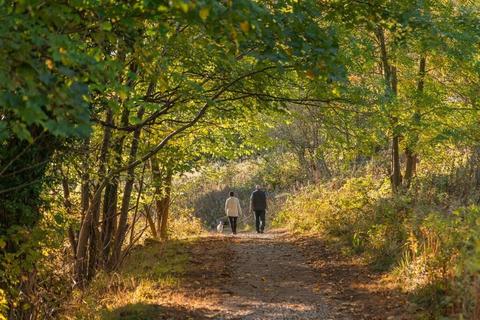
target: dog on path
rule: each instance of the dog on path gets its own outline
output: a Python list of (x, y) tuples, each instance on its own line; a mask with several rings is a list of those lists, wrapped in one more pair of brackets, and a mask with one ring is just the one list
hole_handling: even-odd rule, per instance
[(220, 220), (216, 228), (218, 233), (223, 233), (223, 229), (224, 227), (223, 222), (224, 221)]

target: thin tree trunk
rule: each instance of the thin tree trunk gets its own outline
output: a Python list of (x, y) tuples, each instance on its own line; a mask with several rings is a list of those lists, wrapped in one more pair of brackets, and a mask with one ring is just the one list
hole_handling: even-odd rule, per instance
[[(127, 229), (128, 211), (135, 177), (134, 175), (135, 167), (130, 167), (127, 172), (127, 179), (125, 184), (118, 225), (115, 236), (112, 250), (112, 254), (109, 260), (108, 266), (110, 270), (116, 269), (120, 261), (122, 248), (123, 243)], [(132, 163), (136, 159), (141, 131), (141, 128), (137, 128), (134, 132), (130, 152), (128, 163)], [(137, 113), (137, 118), (142, 119), (145, 110), (143, 106), (141, 106)]]
[[(106, 186), (105, 191), (103, 209), (103, 219), (101, 236), (102, 242), (102, 260), (104, 265), (107, 263), (110, 253), (113, 240), (113, 236), (116, 232), (117, 228), (117, 210), (118, 196), (119, 176), (117, 173), (109, 180)], [(124, 133), (120, 135), (114, 143), (113, 147), (114, 161), (114, 169), (122, 166), (122, 158), (123, 148), (125, 137)], [(125, 107), (122, 111), (120, 122), (122, 126), (128, 126), (129, 112), (129, 108)]]
[(406, 147), (405, 152), (406, 162), (404, 178), (405, 188), (407, 189), (410, 187), (413, 176), (415, 175), (416, 169), (417, 154), (410, 148), (412, 147)]
[[(68, 178), (62, 171), (62, 186), (64, 198), (64, 204), (66, 211), (69, 216), (73, 216), (73, 210), (72, 203), (70, 199), (70, 190), (68, 182)], [(68, 237), (70, 244), (72, 252), (72, 256), (75, 258), (76, 257), (76, 253), (77, 243), (74, 231), (71, 225), (69, 225), (68, 228)]]
[[(388, 57), (385, 36), (384, 31), (382, 27), (378, 27), (376, 34), (378, 40), (380, 44), (381, 58), (385, 83), (385, 91), (387, 97), (397, 97), (397, 91), (398, 82), (396, 68), (390, 65)], [(399, 143), (400, 137), (398, 131), (398, 119), (394, 117), (392, 121), (391, 160), (391, 183), (393, 192), (397, 192), (402, 182), (399, 148)]]
[[(400, 139), (400, 135), (398, 131), (398, 119), (394, 116), (393, 120), (392, 151), (392, 187), (394, 192), (398, 191), (402, 184), (402, 179), (400, 157), (400, 149), (399, 145)], [(396, 68), (392, 66), (391, 69), (391, 90), (394, 97), (396, 97), (398, 92), (398, 87), (397, 72)]]
[(157, 231), (156, 229), (154, 220), (151, 214), (151, 206), (145, 205), (144, 206), (145, 217), (147, 221), (151, 231), (153, 238), (157, 239), (158, 237)]
[[(414, 131), (412, 134), (411, 142), (410, 140), (407, 144), (405, 151), (406, 160), (405, 177), (405, 186), (407, 189), (410, 187), (412, 178), (413, 178), (416, 172), (416, 168), (417, 156), (416, 152), (414, 151), (418, 140), (418, 134)], [(422, 55), (420, 59), (419, 66), (419, 70), (417, 88), (417, 94), (420, 98), (424, 91), (424, 84), (426, 72), (426, 56)], [(417, 98), (415, 111), (412, 118), (414, 124), (418, 125), (421, 119), (421, 114), (419, 108), (419, 102)], [(413, 129), (416, 130), (416, 128)]]
[[(88, 263), (88, 268), (87, 279), (92, 279), (96, 272), (98, 261), (101, 251), (101, 246), (99, 226), (101, 203), (100, 199), (93, 203), (92, 216), (90, 227), (90, 231)], [(112, 129), (107, 126), (100, 152), (98, 174), (101, 180), (105, 178), (109, 151), (111, 145)], [(106, 123), (113, 123), (113, 111), (109, 108), (107, 110)]]
[[(89, 276), (89, 272), (93, 272), (92, 268), (96, 267), (97, 248), (96, 245), (98, 218), (99, 213), (101, 192), (96, 192), (92, 201), (85, 215), (79, 234), (76, 252), (76, 260), (74, 269), (76, 281), (83, 287), (85, 281)], [(107, 126), (104, 130), (104, 135), (102, 143), (100, 158), (99, 176), (100, 180), (104, 178), (107, 153), (110, 144), (111, 134), (111, 129)], [(111, 122), (113, 115), (111, 109), (107, 109), (106, 122)]]
[(172, 174), (170, 170), (169, 171), (168, 169), (167, 174), (165, 181), (165, 194), (163, 199), (162, 214), (160, 230), (160, 239), (165, 240), (168, 238), (168, 222), (170, 203), (171, 194)]
[(140, 200), (143, 190), (144, 181), (144, 177), (146, 166), (147, 163), (145, 163), (142, 170), (142, 174), (140, 179), (137, 198), (136, 201), (135, 209), (132, 222), (130, 237), (130, 245), (134, 242), (135, 230), (135, 226), (138, 219), (137, 217), (139, 208)]
[(399, 136), (395, 134), (392, 139), (392, 174), (391, 178), (392, 186), (394, 192), (397, 192), (402, 183), (401, 168), (400, 164), (399, 145)]
[[(156, 237), (162, 239), (166, 238), (166, 230), (168, 215), (168, 210), (166, 209), (169, 200), (167, 196), (167, 181), (168, 175), (160, 170), (160, 166), (156, 157), (152, 157), (151, 160), (152, 177), (154, 182), (156, 199), (155, 198), (156, 212), (156, 229), (157, 233)], [(167, 216), (164, 216), (166, 212)]]
[(326, 161), (324, 156), (323, 153), (319, 156), (317, 156), (315, 167), (319, 174), (317, 174), (318, 177), (316, 178), (323, 179), (327, 179), (331, 178), (331, 172)]
[[(82, 287), (85, 285), (85, 281), (87, 277), (87, 256), (88, 242), (90, 234), (91, 229), (90, 228), (92, 222), (93, 216), (92, 207), (86, 212), (84, 220), (79, 233), (77, 248), (76, 252), (77, 254), (74, 269), (75, 279), (78, 285)], [(102, 192), (99, 190), (97, 190), (94, 195), (92, 202), (92, 206), (100, 202)]]
[(90, 142), (90, 138), (87, 138), (84, 144), (81, 149), (82, 154), (82, 158), (81, 191), (81, 225), (83, 222), (84, 216), (88, 209), (89, 205), (89, 198), (90, 194), (89, 185), (89, 158)]
[[(101, 240), (102, 248), (101, 252), (103, 265), (107, 266), (112, 244), (113, 246), (113, 236), (116, 232), (117, 224), (117, 209), (119, 182), (120, 178), (118, 173), (109, 177), (109, 181), (106, 181), (103, 210), (102, 213)], [(112, 171), (122, 166), (123, 147), (126, 136), (124, 133), (120, 133), (116, 139), (113, 147), (114, 161), (114, 165)], [(124, 104), (120, 119), (120, 126), (124, 127), (129, 124), (129, 117), (130, 113), (128, 108)], [(130, 63), (129, 69), (132, 73), (136, 73), (137, 69), (137, 65), (134, 63)], [(127, 77), (126, 86), (133, 89), (133, 78)], [(123, 52), (120, 52), (119, 58), (123, 61), (125, 61), (125, 56)], [(113, 118), (111, 123), (113, 125)]]
[(73, 258), (76, 259), (76, 251), (78, 243), (77, 242), (76, 238), (75, 233), (72, 226), (70, 224), (68, 227), (67, 233), (68, 231), (68, 237), (71, 247)]

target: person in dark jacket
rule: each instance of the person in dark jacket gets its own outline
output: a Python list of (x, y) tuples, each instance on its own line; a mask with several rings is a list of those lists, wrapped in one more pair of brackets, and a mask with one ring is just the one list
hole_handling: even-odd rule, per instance
[(255, 224), (257, 233), (263, 233), (265, 228), (265, 217), (267, 208), (267, 204), (266, 193), (261, 189), (259, 185), (256, 185), (255, 190), (251, 195), (250, 200), (250, 211), (253, 211), (255, 215)]

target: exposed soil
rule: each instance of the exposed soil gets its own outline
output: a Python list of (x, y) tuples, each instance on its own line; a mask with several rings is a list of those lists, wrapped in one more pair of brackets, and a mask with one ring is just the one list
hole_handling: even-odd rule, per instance
[(168, 290), (161, 292), (163, 304), (149, 308), (159, 308), (154, 319), (243, 319), (247, 320), (262, 319), (398, 319), (411, 319), (407, 313), (407, 305), (405, 297), (386, 281), (381, 274), (373, 273), (360, 262), (340, 255), (334, 250), (328, 249), (320, 239), (312, 238), (294, 238), (286, 232), (277, 230), (263, 234), (241, 233), (235, 236), (214, 234), (201, 238), (191, 249), (190, 265), (184, 283), (175, 290)]
[(326, 245), (321, 238), (309, 237), (296, 237), (291, 240), (301, 250), (309, 265), (315, 271), (317, 284), (321, 287), (321, 291), (335, 319), (376, 319), (401, 320), (414, 319), (412, 311), (413, 306), (409, 305), (406, 295), (400, 292), (395, 284), (382, 273), (372, 271), (361, 259), (357, 259), (340, 254), (339, 250)]

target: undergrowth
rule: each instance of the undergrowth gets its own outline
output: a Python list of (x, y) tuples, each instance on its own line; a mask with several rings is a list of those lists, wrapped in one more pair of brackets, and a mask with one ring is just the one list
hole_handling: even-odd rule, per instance
[(334, 180), (321, 185), (309, 186), (290, 196), (274, 221), (277, 226), (286, 226), (294, 231), (304, 233), (319, 233), (329, 240), (342, 242), (352, 254), (362, 254), (374, 268), (389, 272), (397, 279), (403, 290), (409, 293), (414, 301), (425, 309), (430, 319), (438, 319), (447, 316), (453, 319), (480, 319), (480, 207), (474, 205), (452, 208), (447, 205), (452, 203), (446, 194), (433, 199), (432, 194), (441, 194), (424, 183), (420, 185), (421, 181), (409, 191), (395, 195), (391, 194), (389, 181), (374, 179), (371, 175), (357, 178), (351, 178), (344, 181)]
[(191, 238), (187, 240), (173, 240), (166, 242), (159, 242), (152, 240), (147, 240), (145, 244), (136, 248), (132, 252), (125, 260), (118, 272), (108, 274), (103, 272), (98, 274), (90, 284), (87, 289), (75, 291), (71, 300), (66, 306), (61, 319), (118, 319), (118, 317), (136, 319), (147, 319), (152, 307), (158, 304), (163, 289), (177, 287), (181, 281), (188, 265), (189, 254), (188, 249), (196, 239)]

